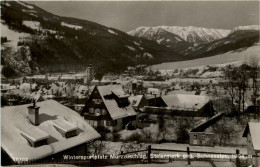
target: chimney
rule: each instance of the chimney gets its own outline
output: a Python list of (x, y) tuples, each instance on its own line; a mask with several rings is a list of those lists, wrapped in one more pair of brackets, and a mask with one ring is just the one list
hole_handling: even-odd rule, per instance
[(36, 104), (35, 100), (33, 98), (33, 105), (28, 107), (28, 117), (30, 121), (33, 125), (38, 126), (39, 124), (39, 108), (41, 107), (37, 107)]

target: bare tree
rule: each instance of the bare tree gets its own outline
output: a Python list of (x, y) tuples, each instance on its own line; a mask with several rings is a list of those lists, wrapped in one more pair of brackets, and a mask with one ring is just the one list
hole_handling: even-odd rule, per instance
[(258, 96), (257, 77), (260, 72), (260, 68), (259, 65), (260, 59), (258, 57), (254, 56), (253, 56), (249, 58), (248, 65), (251, 67), (250, 72), (250, 78), (252, 78), (252, 87), (253, 91), (252, 93), (252, 97), (251, 99), (254, 105), (254, 118), (256, 118), (256, 111), (257, 113), (256, 104), (256, 100)]
[[(244, 64), (239, 67), (235, 67), (230, 65), (225, 68), (224, 71), (224, 75), (225, 83), (221, 85), (223, 88), (227, 93), (231, 100), (230, 100), (232, 108), (232, 110), (233, 112), (235, 108), (236, 109), (237, 113), (238, 119), (239, 117), (241, 112), (241, 110), (243, 114), (245, 110), (245, 93), (248, 85), (247, 85), (249, 78), (250, 73), (250, 69), (248, 65)], [(235, 101), (236, 102), (238, 106), (237, 110), (235, 105)]]

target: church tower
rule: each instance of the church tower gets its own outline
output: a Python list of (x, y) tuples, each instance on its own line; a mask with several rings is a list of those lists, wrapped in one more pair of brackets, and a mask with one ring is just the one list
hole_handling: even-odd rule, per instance
[(94, 70), (91, 63), (90, 63), (88, 67), (86, 69), (86, 75), (84, 83), (88, 85), (90, 85), (90, 83), (94, 78)]

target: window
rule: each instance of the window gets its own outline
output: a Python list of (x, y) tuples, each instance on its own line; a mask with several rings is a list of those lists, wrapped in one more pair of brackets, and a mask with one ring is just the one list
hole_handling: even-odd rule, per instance
[(202, 135), (202, 140), (206, 140), (206, 136), (204, 135)]
[(96, 104), (100, 104), (101, 102), (101, 100), (100, 99), (96, 99)]
[(95, 115), (100, 115), (101, 114), (100, 109), (95, 109)]
[(102, 109), (102, 115), (106, 115), (107, 113), (105, 109)]
[(90, 114), (94, 114), (94, 109), (93, 108), (89, 108), (89, 112)]
[(72, 130), (74, 131), (67, 132), (65, 135), (66, 139), (67, 138), (73, 137), (77, 135), (76, 132), (76, 130)]
[(113, 120), (115, 121), (106, 121), (106, 125), (109, 126), (116, 126), (117, 124), (117, 120)]
[(197, 140), (197, 135), (194, 135), (194, 140)]
[(106, 121), (106, 125), (109, 126), (113, 125), (112, 124), (111, 121)]
[(91, 121), (90, 119), (89, 123), (93, 128), (94, 125), (94, 121)]

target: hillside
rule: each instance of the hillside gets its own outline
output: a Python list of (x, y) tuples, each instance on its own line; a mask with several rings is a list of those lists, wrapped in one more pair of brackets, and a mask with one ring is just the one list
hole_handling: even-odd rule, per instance
[(226, 53), (220, 54), (213, 56), (191, 60), (175, 62), (169, 62), (155, 65), (151, 66), (151, 69), (156, 70), (156, 69), (161, 70), (170, 70), (179, 69), (197, 67), (195, 68), (204, 67), (208, 65), (225, 65), (230, 63), (231, 64), (240, 64), (247, 61), (251, 56), (258, 57), (260, 60), (260, 44), (255, 44), (253, 46), (243, 50), (239, 51), (231, 51)]
[(188, 49), (181, 53), (188, 57), (196, 59), (196, 58), (207, 57), (225, 53), (230, 51), (239, 52), (246, 49), (259, 42), (259, 30), (260, 30), (259, 26), (248, 26), (244, 27), (242, 26), (238, 28), (236, 27), (227, 37), (217, 40), (191, 48)]
[(88, 63), (92, 62), (98, 72), (119, 72), (124, 70), (128, 65), (147, 64), (155, 64), (167, 61), (172, 61), (183, 60), (183, 56), (177, 54), (174, 50), (158, 44), (158, 43), (141, 38), (129, 36), (129, 35), (113, 28), (106, 27), (96, 23), (84, 20), (74, 18), (62, 17), (49, 13), (34, 5), (19, 1), (1, 1), (1, 39), (3, 43), (1, 47), (3, 71), (9, 71), (3, 69), (13, 69), (14, 71), (7, 73), (8, 76), (33, 74), (60, 71), (69, 71), (73, 70), (77, 71), (84, 70)]

